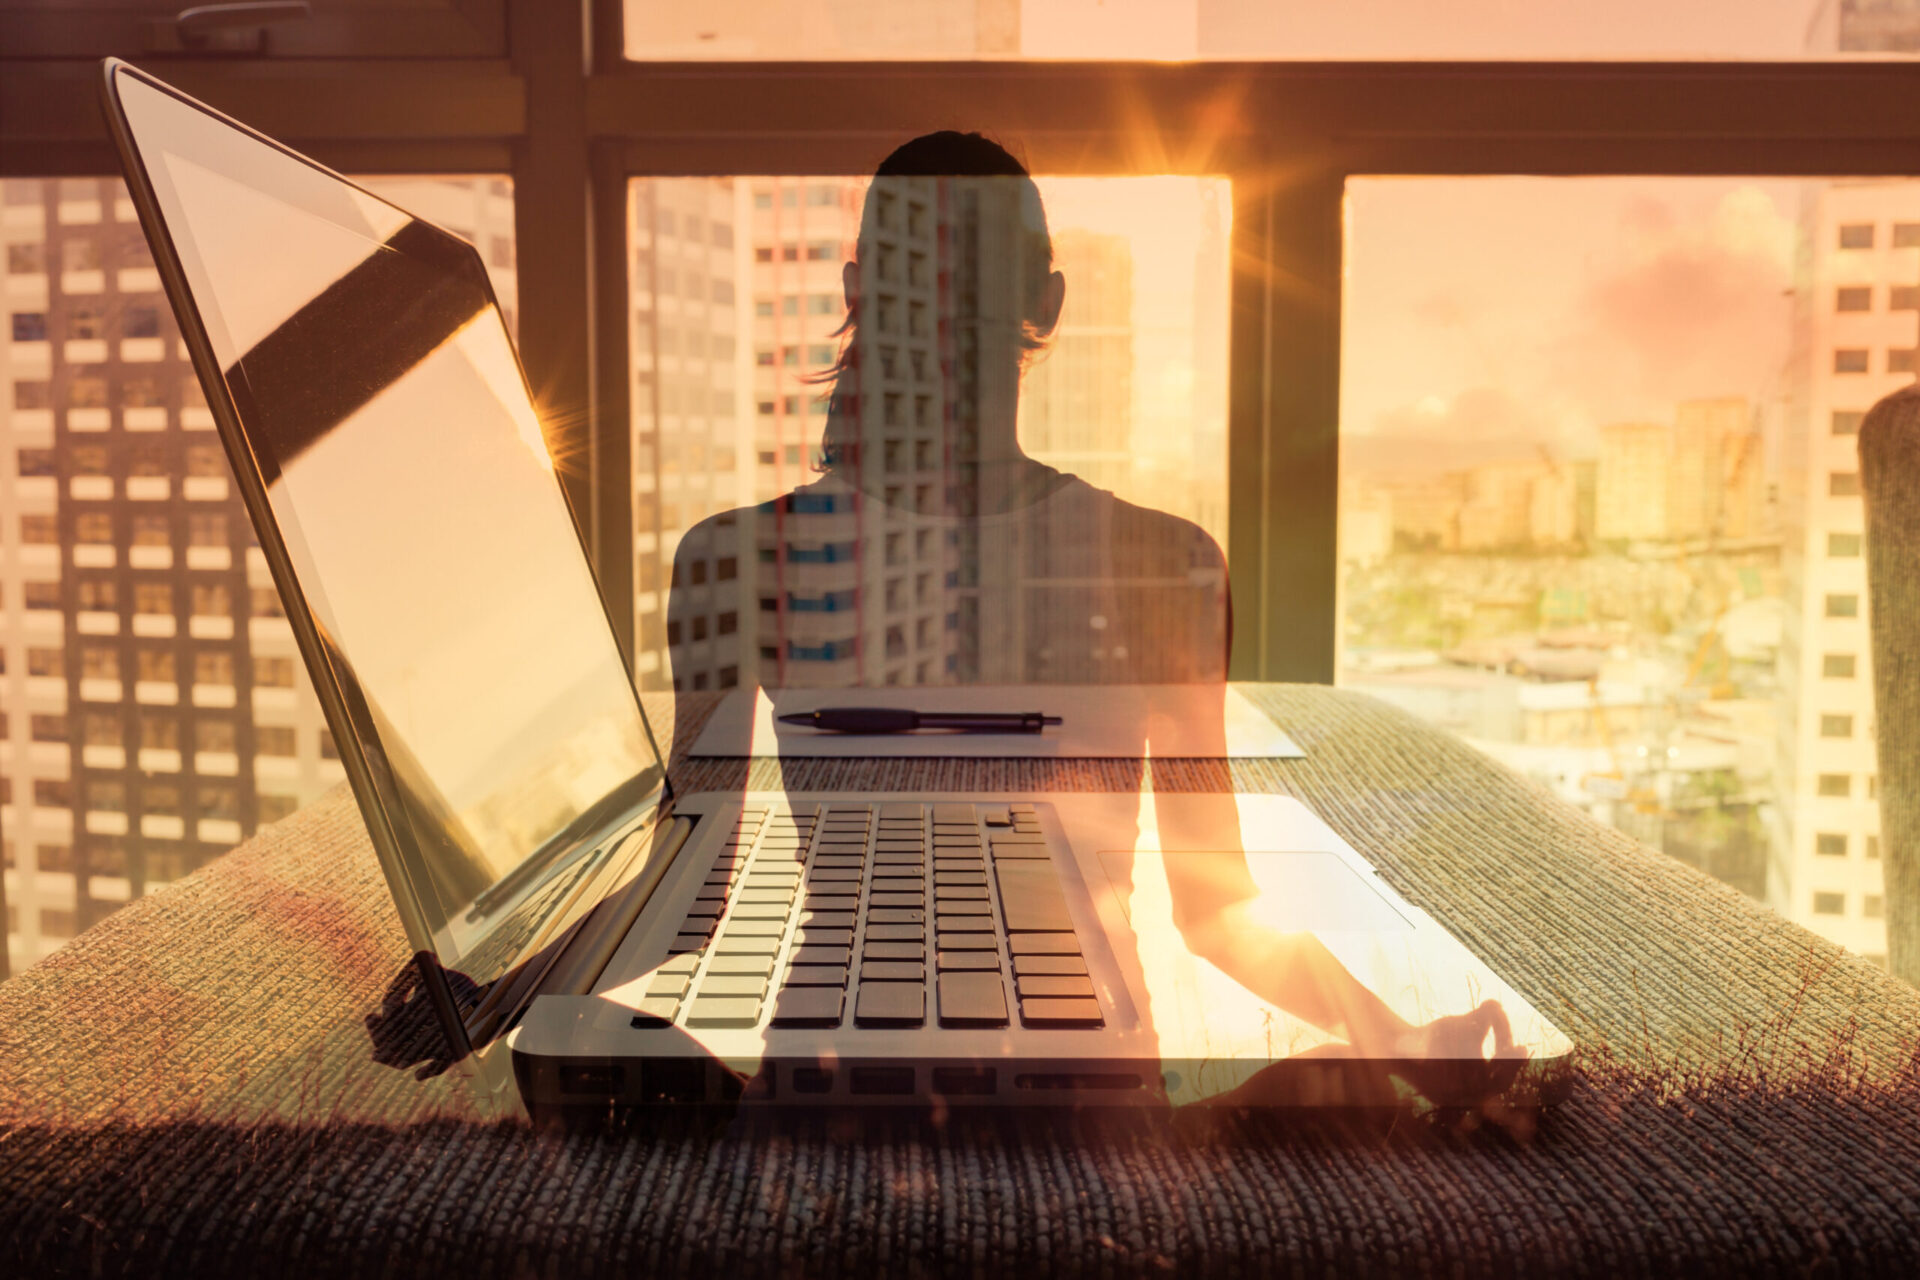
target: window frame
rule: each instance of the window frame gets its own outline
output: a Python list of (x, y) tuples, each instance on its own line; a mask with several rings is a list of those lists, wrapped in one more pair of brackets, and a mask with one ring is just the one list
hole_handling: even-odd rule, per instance
[[(555, 432), (562, 473), (624, 652), (633, 661), (635, 519), (628, 351), (627, 182), (633, 178), (738, 175), (863, 175), (898, 140), (937, 127), (975, 128), (1017, 145), (1035, 171), (1066, 174), (1161, 172), (1227, 175), (1234, 184), (1228, 407), (1228, 562), (1237, 615), (1232, 678), (1333, 683), (1338, 651), (1337, 517), (1344, 196), (1347, 179), (1371, 176), (1912, 177), (1920, 147), (1920, 60), (1835, 62), (836, 62), (656, 63), (625, 60), (618, 0), (579, 0), (581, 23), (559, 22), (551, 0), (504, 0), (505, 56), (361, 57), (282, 60), (132, 56), (170, 82), (343, 172), (504, 174), (514, 181), (521, 357)], [(60, 177), (117, 173), (96, 103), (94, 61), (9, 52), (0, 63), (0, 176)]]

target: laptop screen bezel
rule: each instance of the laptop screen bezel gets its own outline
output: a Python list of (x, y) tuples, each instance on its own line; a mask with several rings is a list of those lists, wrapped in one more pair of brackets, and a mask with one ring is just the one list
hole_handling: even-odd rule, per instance
[[(464, 1018), (485, 991), (468, 982), (457, 992), (442, 969), (479, 950), (495, 932), (516, 919), (514, 910), (495, 910), (458, 955), (443, 955), (430, 912), (411, 869), (421, 864), (404, 801), (390, 780), (393, 775), (376, 733), (350, 713), (351, 701), (293, 565), (288, 533), (277, 518), (251, 438), (218, 360), (119, 89), (128, 77), (248, 139), (375, 201), (393, 204), (335, 172), (118, 59), (103, 60), (103, 103), (131, 196), (242, 497), (366, 825), (432, 1001), (456, 1057), (469, 1050)], [(567, 830), (568, 847), (549, 858), (544, 874), (532, 875), (499, 906), (525, 902), (563, 867), (581, 874), (586, 850), (606, 851), (616, 836), (634, 829), (672, 796), (663, 753), (629, 675), (627, 685), (654, 763), (622, 785), (642, 784), (590, 831)], [(510, 976), (527, 955), (595, 905), (562, 892), (549, 910), (552, 919), (517, 922), (532, 940), (516, 950), (500, 976)], [(555, 480), (593, 584), (610, 645), (618, 644), (577, 510), (556, 469)], [(477, 280), (496, 316), (500, 308), (476, 249), (464, 239), (404, 209), (406, 216), (449, 237), (473, 256)], [(515, 352), (515, 365), (531, 402), (531, 391)], [(495, 885), (514, 879), (517, 868), (502, 875)]]

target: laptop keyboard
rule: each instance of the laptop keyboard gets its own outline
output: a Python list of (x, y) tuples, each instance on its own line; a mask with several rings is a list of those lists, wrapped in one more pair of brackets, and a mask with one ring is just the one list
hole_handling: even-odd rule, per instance
[(635, 1024), (718, 1027), (993, 1028), (1099, 1028), (1104, 1021), (1052, 856), (1033, 804), (906, 803), (748, 806), (728, 837), (642, 1002)]

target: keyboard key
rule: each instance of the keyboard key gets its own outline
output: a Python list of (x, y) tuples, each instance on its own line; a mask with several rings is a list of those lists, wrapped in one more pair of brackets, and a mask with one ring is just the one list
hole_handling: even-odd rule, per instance
[(785, 923), (791, 908), (786, 900), (776, 902), (752, 901), (743, 902), (732, 909), (729, 913), (729, 919), (733, 921), (775, 921)]
[(925, 945), (919, 942), (879, 941), (868, 940), (864, 943), (862, 951), (863, 961), (874, 960), (904, 960), (923, 961), (925, 957)]
[(998, 973), (978, 972), (946, 972), (937, 977), (938, 1014), (940, 1025), (946, 1027), (995, 1027), (1008, 1025), (1008, 1013), (1004, 987)]
[(851, 951), (849, 947), (822, 946), (803, 946), (795, 948), (789, 957), (789, 963), (796, 965), (818, 964), (844, 966), (851, 962)]
[(876, 893), (871, 897), (871, 906), (880, 907), (905, 908), (919, 906), (924, 903), (924, 893)]
[(1091, 1028), (1103, 1026), (1103, 1020), (1097, 1000), (1089, 998), (1024, 998), (1019, 1001), (1022, 1022), (1029, 1027)]
[(988, 891), (985, 887), (963, 886), (936, 886), (935, 893), (936, 899), (943, 906), (948, 901), (986, 901)]
[(709, 975), (702, 978), (695, 1000), (719, 996), (742, 996), (757, 999), (764, 995), (767, 987), (767, 978), (756, 975)]
[(923, 810), (918, 802), (889, 802), (879, 805), (878, 817), (883, 821), (910, 818), (916, 821), (921, 820)]
[(860, 970), (860, 976), (863, 984), (874, 981), (925, 981), (925, 964), (907, 961), (883, 961), (873, 962), (863, 961)]
[(690, 982), (689, 976), (682, 974), (656, 974), (647, 988), (647, 997), (669, 997), (676, 1000), (685, 994)]
[(933, 820), (935, 824), (957, 824), (973, 830), (976, 820), (976, 813), (972, 803), (935, 803), (933, 807)]
[(712, 899), (710, 900), (697, 900), (689, 910), (688, 914), (689, 918), (715, 918), (721, 915), (725, 908), (724, 899)]
[(764, 937), (778, 938), (786, 933), (786, 912), (782, 910), (775, 919), (745, 919), (732, 916), (722, 932), (723, 939)]
[(888, 837), (884, 832), (875, 845), (875, 855), (892, 853), (923, 854), (925, 850), (923, 840), (904, 840)]
[(868, 912), (869, 924), (889, 924), (924, 923), (927, 914), (923, 909), (888, 908), (874, 908)]
[(746, 955), (771, 957), (778, 954), (781, 940), (777, 937), (766, 937), (752, 936), (740, 937), (723, 935), (715, 945), (716, 953), (723, 955)]
[(965, 932), (941, 931), (937, 937), (937, 946), (943, 950), (966, 951), (985, 951), (998, 952), (998, 936), (991, 932)]
[(720, 997), (698, 996), (689, 1005), (685, 1020), (686, 1025), (698, 1027), (752, 1027), (757, 1024), (761, 1003), (759, 999), (742, 997)]
[(857, 885), (833, 885), (830, 892), (808, 892), (802, 904), (803, 911), (854, 911), (857, 907)]
[(1065, 931), (1073, 927), (1065, 894), (1059, 878), (1050, 863), (1001, 862), (996, 864), (995, 872), (1005, 926), (1010, 933)]
[(828, 855), (823, 852), (816, 856), (812, 865), (816, 871), (823, 868), (848, 868), (859, 869), (864, 867), (865, 861), (862, 856)]
[(660, 974), (675, 973), (691, 975), (698, 966), (698, 958), (692, 955), (680, 955), (671, 957), (660, 965), (655, 972)]
[(986, 807), (981, 812), (981, 819), (987, 827), (1009, 827), (1013, 821), (1010, 809), (1003, 807)]
[(925, 926), (921, 924), (881, 924), (870, 921), (865, 935), (869, 941), (904, 942), (925, 942)]
[(844, 911), (822, 911), (804, 910), (801, 915), (798, 923), (803, 929), (808, 927), (831, 928), (850, 928), (854, 926), (856, 913), (850, 910)]
[(851, 946), (854, 932), (850, 929), (834, 929), (811, 927), (802, 927), (797, 932), (795, 940), (798, 946)]
[(707, 971), (708, 976), (729, 975), (770, 977), (774, 969), (774, 955), (742, 955), (718, 954), (709, 961)]
[(1012, 935), (1009, 939), (1010, 950), (1015, 956), (1030, 955), (1079, 955), (1081, 951), (1077, 936), (1071, 933), (1024, 933)]
[(989, 915), (966, 915), (942, 913), (936, 917), (937, 926), (942, 935), (951, 932), (966, 933), (993, 932), (993, 923)]
[(941, 971), (991, 970), (997, 972), (999, 965), (998, 951), (981, 951), (953, 950), (942, 947), (937, 953), (937, 968)]
[(991, 907), (986, 900), (961, 900), (946, 898), (938, 900), (937, 913), (940, 917), (991, 916)]
[(862, 869), (856, 868), (814, 868), (809, 873), (808, 880), (810, 884), (818, 884), (826, 882), (859, 882), (863, 877), (864, 873)]
[(640, 1001), (639, 1009), (631, 1021), (636, 1028), (667, 1026), (671, 1024), (680, 1003), (676, 998), (664, 997), (647, 997)]
[(935, 882), (937, 886), (951, 886), (970, 885), (985, 886), (986, 880), (984, 872), (966, 871), (943, 871), (936, 871)]
[(792, 986), (781, 989), (776, 998), (770, 1022), (775, 1027), (833, 1027), (840, 1023), (844, 1004), (844, 992), (836, 986)]
[(669, 946), (669, 951), (677, 953), (699, 951), (707, 947), (708, 937), (705, 933), (699, 934), (680, 934)]
[(783, 983), (788, 986), (822, 986), (845, 987), (849, 971), (847, 966), (811, 965), (789, 965), (783, 975)]
[(1016, 955), (1013, 960), (1014, 973), (1019, 976), (1040, 975), (1083, 975), (1088, 973), (1084, 959), (1077, 955)]
[(874, 860), (875, 869), (886, 868), (924, 868), (926, 860), (924, 854), (916, 851), (911, 853), (899, 852), (875, 853)]
[(856, 1024), (865, 1027), (904, 1027), (921, 1025), (924, 1020), (925, 990), (920, 982), (863, 982), (858, 991), (855, 1015)]
[(1089, 977), (1069, 975), (1051, 976), (1021, 976), (1016, 979), (1017, 992), (1022, 998), (1037, 997), (1094, 997), (1094, 989)]
[(936, 834), (933, 841), (936, 857), (949, 850), (961, 851), (981, 849), (980, 836), (973, 834), (964, 835), (945, 834)]

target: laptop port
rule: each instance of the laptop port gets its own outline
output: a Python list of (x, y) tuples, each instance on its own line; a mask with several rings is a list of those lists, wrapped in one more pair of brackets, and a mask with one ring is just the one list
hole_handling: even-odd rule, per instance
[(1141, 1077), (1133, 1074), (1119, 1073), (1058, 1072), (1054, 1073), (1024, 1073), (1015, 1077), (1015, 1088), (1022, 1090), (1049, 1091), (1110, 1091), (1138, 1089), (1142, 1087)]
[(790, 1073), (789, 1082), (793, 1092), (803, 1094), (823, 1094), (830, 1093), (833, 1087), (834, 1073), (832, 1069), (819, 1067), (793, 1067)]
[(931, 1087), (935, 1094), (953, 1096), (991, 1096), (997, 1092), (997, 1071), (993, 1068), (951, 1067), (934, 1067), (931, 1074)]
[(706, 1097), (706, 1064), (702, 1059), (652, 1059), (645, 1063), (642, 1076), (642, 1091), (647, 1102), (704, 1102)]
[(561, 1092), (569, 1094), (609, 1097), (619, 1093), (624, 1085), (624, 1066), (616, 1063), (576, 1064), (562, 1066), (559, 1075)]
[(850, 1072), (850, 1092), (857, 1096), (901, 1096), (914, 1094), (915, 1070), (910, 1067), (853, 1067)]

